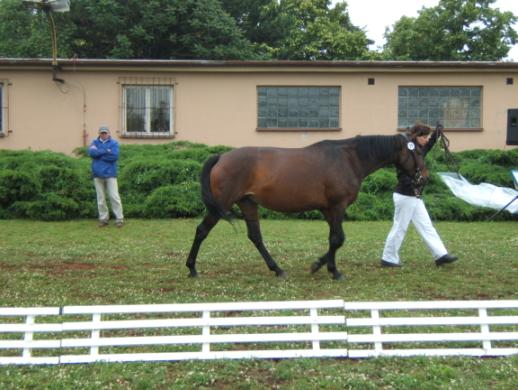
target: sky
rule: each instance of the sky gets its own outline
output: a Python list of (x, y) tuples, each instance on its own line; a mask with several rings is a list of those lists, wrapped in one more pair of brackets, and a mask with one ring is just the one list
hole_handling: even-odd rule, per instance
[[(427, 8), (437, 6), (440, 0), (346, 0), (348, 5), (347, 9), (353, 24), (364, 29), (368, 38), (375, 42), (371, 49), (376, 49), (382, 47), (384, 43), (383, 35), (386, 27), (390, 27), (403, 16), (416, 17), (419, 10), (425, 7)], [(518, 0), (497, 0), (492, 7), (498, 8), (502, 11), (509, 11), (518, 16)], [(518, 43), (510, 51), (506, 60), (518, 61)], [(333, 4), (339, 2), (339, 0), (332, 0)], [(518, 30), (518, 24), (514, 27)]]

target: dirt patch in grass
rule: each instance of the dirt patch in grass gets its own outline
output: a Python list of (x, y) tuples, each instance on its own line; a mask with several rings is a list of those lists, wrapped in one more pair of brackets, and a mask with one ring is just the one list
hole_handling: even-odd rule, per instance
[(124, 265), (99, 264), (82, 262), (50, 262), (45, 264), (37, 263), (26, 263), (22, 265), (10, 264), (11, 263), (0, 262), (0, 271), (21, 271), (25, 272), (36, 271), (45, 271), (48, 275), (57, 274), (61, 274), (72, 271), (88, 271), (96, 269), (126, 270), (128, 267)]
[(10, 271), (17, 270), (21, 267), (18, 265), (4, 262), (0, 262), (0, 271)]

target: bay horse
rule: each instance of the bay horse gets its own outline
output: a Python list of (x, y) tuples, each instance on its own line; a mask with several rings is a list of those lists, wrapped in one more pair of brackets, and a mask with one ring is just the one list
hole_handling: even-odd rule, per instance
[(402, 134), (390, 136), (362, 136), (341, 140), (326, 140), (301, 148), (255, 147), (243, 147), (208, 158), (201, 171), (201, 195), (208, 213), (197, 227), (186, 265), (190, 271), (189, 277), (197, 277), (196, 260), (201, 244), (221, 218), (229, 220), (233, 216), (232, 205), (237, 204), (246, 223), (248, 235), (271, 271), (281, 278), (286, 276), (285, 271), (278, 266), (264, 245), (259, 225), (258, 205), (280, 212), (295, 212), (318, 210), (322, 213), (329, 226), (329, 247), (327, 252), (310, 266), (310, 271), (315, 274), (325, 263), (334, 280), (342, 279), (342, 275), (336, 268), (335, 255), (346, 239), (342, 226), (346, 208), (356, 200), (363, 179), (380, 168), (392, 164), (401, 168), (411, 176), (422, 180), (429, 176), (419, 149)]

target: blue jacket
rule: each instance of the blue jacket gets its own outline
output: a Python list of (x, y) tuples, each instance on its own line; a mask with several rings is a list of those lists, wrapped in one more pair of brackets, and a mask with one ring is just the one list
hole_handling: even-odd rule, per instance
[(92, 172), (94, 177), (103, 178), (108, 178), (117, 177), (117, 162), (119, 155), (119, 146), (118, 142), (110, 137), (104, 144), (99, 138), (93, 140), (88, 149), (88, 153), (92, 159)]

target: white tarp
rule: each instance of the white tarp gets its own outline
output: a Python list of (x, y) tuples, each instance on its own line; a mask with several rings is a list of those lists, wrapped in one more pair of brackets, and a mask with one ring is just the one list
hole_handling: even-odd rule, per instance
[(518, 191), (511, 188), (500, 187), (487, 183), (483, 183), (476, 185), (469, 183), (462, 175), (452, 172), (439, 172), (438, 174), (454, 195), (467, 202), (473, 205), (487, 207), (500, 210), (510, 202), (513, 201), (505, 210), (513, 214), (518, 212), (518, 199), (514, 201), (512, 200), (518, 196)]

